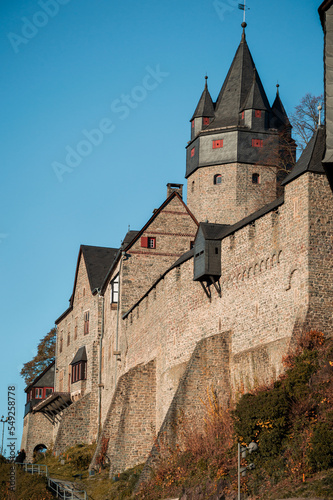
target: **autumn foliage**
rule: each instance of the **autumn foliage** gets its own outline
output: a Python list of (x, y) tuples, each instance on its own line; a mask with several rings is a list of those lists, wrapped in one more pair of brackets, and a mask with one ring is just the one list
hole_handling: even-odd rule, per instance
[(56, 329), (54, 328), (41, 339), (37, 349), (37, 353), (32, 360), (25, 363), (20, 373), (20, 374), (24, 379), (26, 384), (29, 385), (36, 377), (42, 373), (45, 368), (55, 359), (56, 333)]

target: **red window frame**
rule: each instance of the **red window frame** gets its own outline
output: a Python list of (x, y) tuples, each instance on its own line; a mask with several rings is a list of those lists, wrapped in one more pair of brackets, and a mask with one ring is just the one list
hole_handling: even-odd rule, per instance
[(35, 388), (34, 390), (35, 394), (35, 398), (33, 399), (43, 399), (43, 388)]
[(203, 117), (203, 125), (209, 125), (210, 121), (209, 117)]
[(194, 120), (192, 120), (191, 125), (192, 128), (194, 128)]
[(252, 147), (256, 147), (261, 148), (263, 147), (263, 140), (261, 139), (252, 139)]
[(246, 112), (242, 111), (241, 118), (244, 119), (245, 113)]
[(220, 140), (213, 140), (212, 143), (212, 148), (214, 149), (223, 148), (223, 139), (218, 139)]
[(191, 154), (190, 152), (191, 158), (194, 157), (195, 153), (195, 148), (194, 146), (191, 150)]
[(148, 248), (156, 248), (156, 238), (154, 237), (148, 237)]
[(261, 118), (262, 114), (261, 110), (255, 110), (255, 117), (257, 118)]

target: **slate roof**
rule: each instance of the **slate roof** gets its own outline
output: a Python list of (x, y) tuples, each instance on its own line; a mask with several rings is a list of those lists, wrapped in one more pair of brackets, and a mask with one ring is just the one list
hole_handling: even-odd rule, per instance
[[(37, 382), (39, 382), (47, 373), (47, 376), (44, 381), (41, 381), (42, 385), (42, 387), (53, 387), (54, 385), (54, 372), (49, 374), (47, 372), (55, 365), (55, 361), (52, 361), (32, 382), (25, 388), (25, 392), (28, 393), (32, 387), (36, 386)], [(41, 387), (38, 384), (37, 387)]]
[(79, 348), (72, 361), (70, 364), (72, 365), (81, 361), (87, 361), (86, 347), (84, 346)]
[(249, 109), (254, 109), (270, 111), (270, 106), (260, 78), (255, 67), (254, 70), (252, 85), (250, 89), (245, 103), (243, 108), (244, 110)]
[(285, 179), (282, 183), (283, 186), (287, 184), (301, 175), (306, 172), (314, 172), (324, 174), (326, 174), (322, 165), (322, 160), (324, 156), (325, 152), (326, 144), (326, 140), (325, 127), (321, 125), (315, 132), (313, 136), (303, 152), (301, 156), (292, 170)]
[(97, 288), (101, 286), (104, 280), (106, 274), (118, 251), (118, 249), (112, 248), (81, 245), (80, 249), (84, 257), (91, 290), (93, 292)]
[(221, 237), (222, 233), (227, 231), (230, 227), (230, 225), (219, 224), (215, 223), (211, 223), (201, 222), (199, 226), (198, 232), (200, 228), (206, 240), (221, 240)]
[(241, 42), (238, 48), (226, 78), (219, 94), (215, 108), (215, 119), (210, 128), (226, 126), (238, 125), (239, 119), (239, 112), (244, 106), (248, 95), (252, 86), (253, 80), (253, 74), (255, 67), (254, 62), (245, 38), (245, 31), (243, 31)]
[(208, 89), (207, 80), (208, 77), (206, 75), (205, 87), (203, 92), (201, 96), (195, 111), (190, 121), (191, 121), (195, 118), (202, 117), (214, 117), (214, 105), (210, 94)]
[(279, 87), (277, 84), (277, 93), (272, 107), (272, 111), (273, 113), (283, 125), (287, 126), (291, 126), (290, 122), (284, 107), (280, 98), (279, 91)]

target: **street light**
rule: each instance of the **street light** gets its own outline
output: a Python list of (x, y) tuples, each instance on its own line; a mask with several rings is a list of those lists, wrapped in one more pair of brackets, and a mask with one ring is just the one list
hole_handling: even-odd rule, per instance
[(3, 424), (2, 437), (1, 450), (1, 454), (3, 457), (3, 448), (4, 432), (4, 428), (5, 424), (8, 420), (8, 418), (7, 416), (5, 420), (3, 415), (0, 420)]
[(240, 483), (241, 475), (244, 476), (246, 475), (246, 470), (251, 470), (255, 469), (255, 464), (251, 463), (247, 466), (245, 467), (241, 467), (241, 457), (246, 459), (247, 452), (251, 454), (253, 452), (257, 451), (258, 447), (258, 445), (256, 442), (252, 441), (248, 446), (241, 446), (239, 442), (238, 445), (238, 500), (241, 500), (241, 481)]

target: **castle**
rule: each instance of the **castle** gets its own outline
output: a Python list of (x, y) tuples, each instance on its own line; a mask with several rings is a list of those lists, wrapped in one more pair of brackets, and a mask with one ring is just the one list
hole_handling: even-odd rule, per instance
[(56, 360), (26, 389), (27, 397), (22, 442), (30, 461), (35, 450), (52, 445), (57, 453), (77, 443), (98, 441), (91, 468), (103, 451), (110, 461), (110, 475), (151, 459), (156, 437), (162, 434), (173, 444), (178, 440), (176, 423), (180, 411), (189, 422), (202, 416), (202, 399), (207, 389), (213, 388), (225, 408), (240, 393), (276, 378), (283, 372), (282, 359), (298, 333), (308, 329), (316, 329), (332, 336), (333, 292), (333, 198), (332, 192), (333, 118), (332, 46), (333, 42), (333, 0), (326, 0), (319, 9), (325, 35), (325, 87), (326, 127), (320, 126), (295, 166), (283, 181), (284, 193), (277, 198), (276, 168), (272, 168), (271, 151), (280, 148), (282, 132), (293, 146), (291, 127), (277, 89), (276, 101), (270, 106), (247, 43), (245, 22), (240, 43), (216, 102), (212, 101), (207, 82), (191, 120), (191, 137), (186, 149), (187, 204), (183, 201), (181, 184), (168, 184), (166, 199), (139, 231), (128, 231), (120, 248), (105, 248), (81, 245), (79, 252), (73, 288), (68, 309), (57, 319)]

